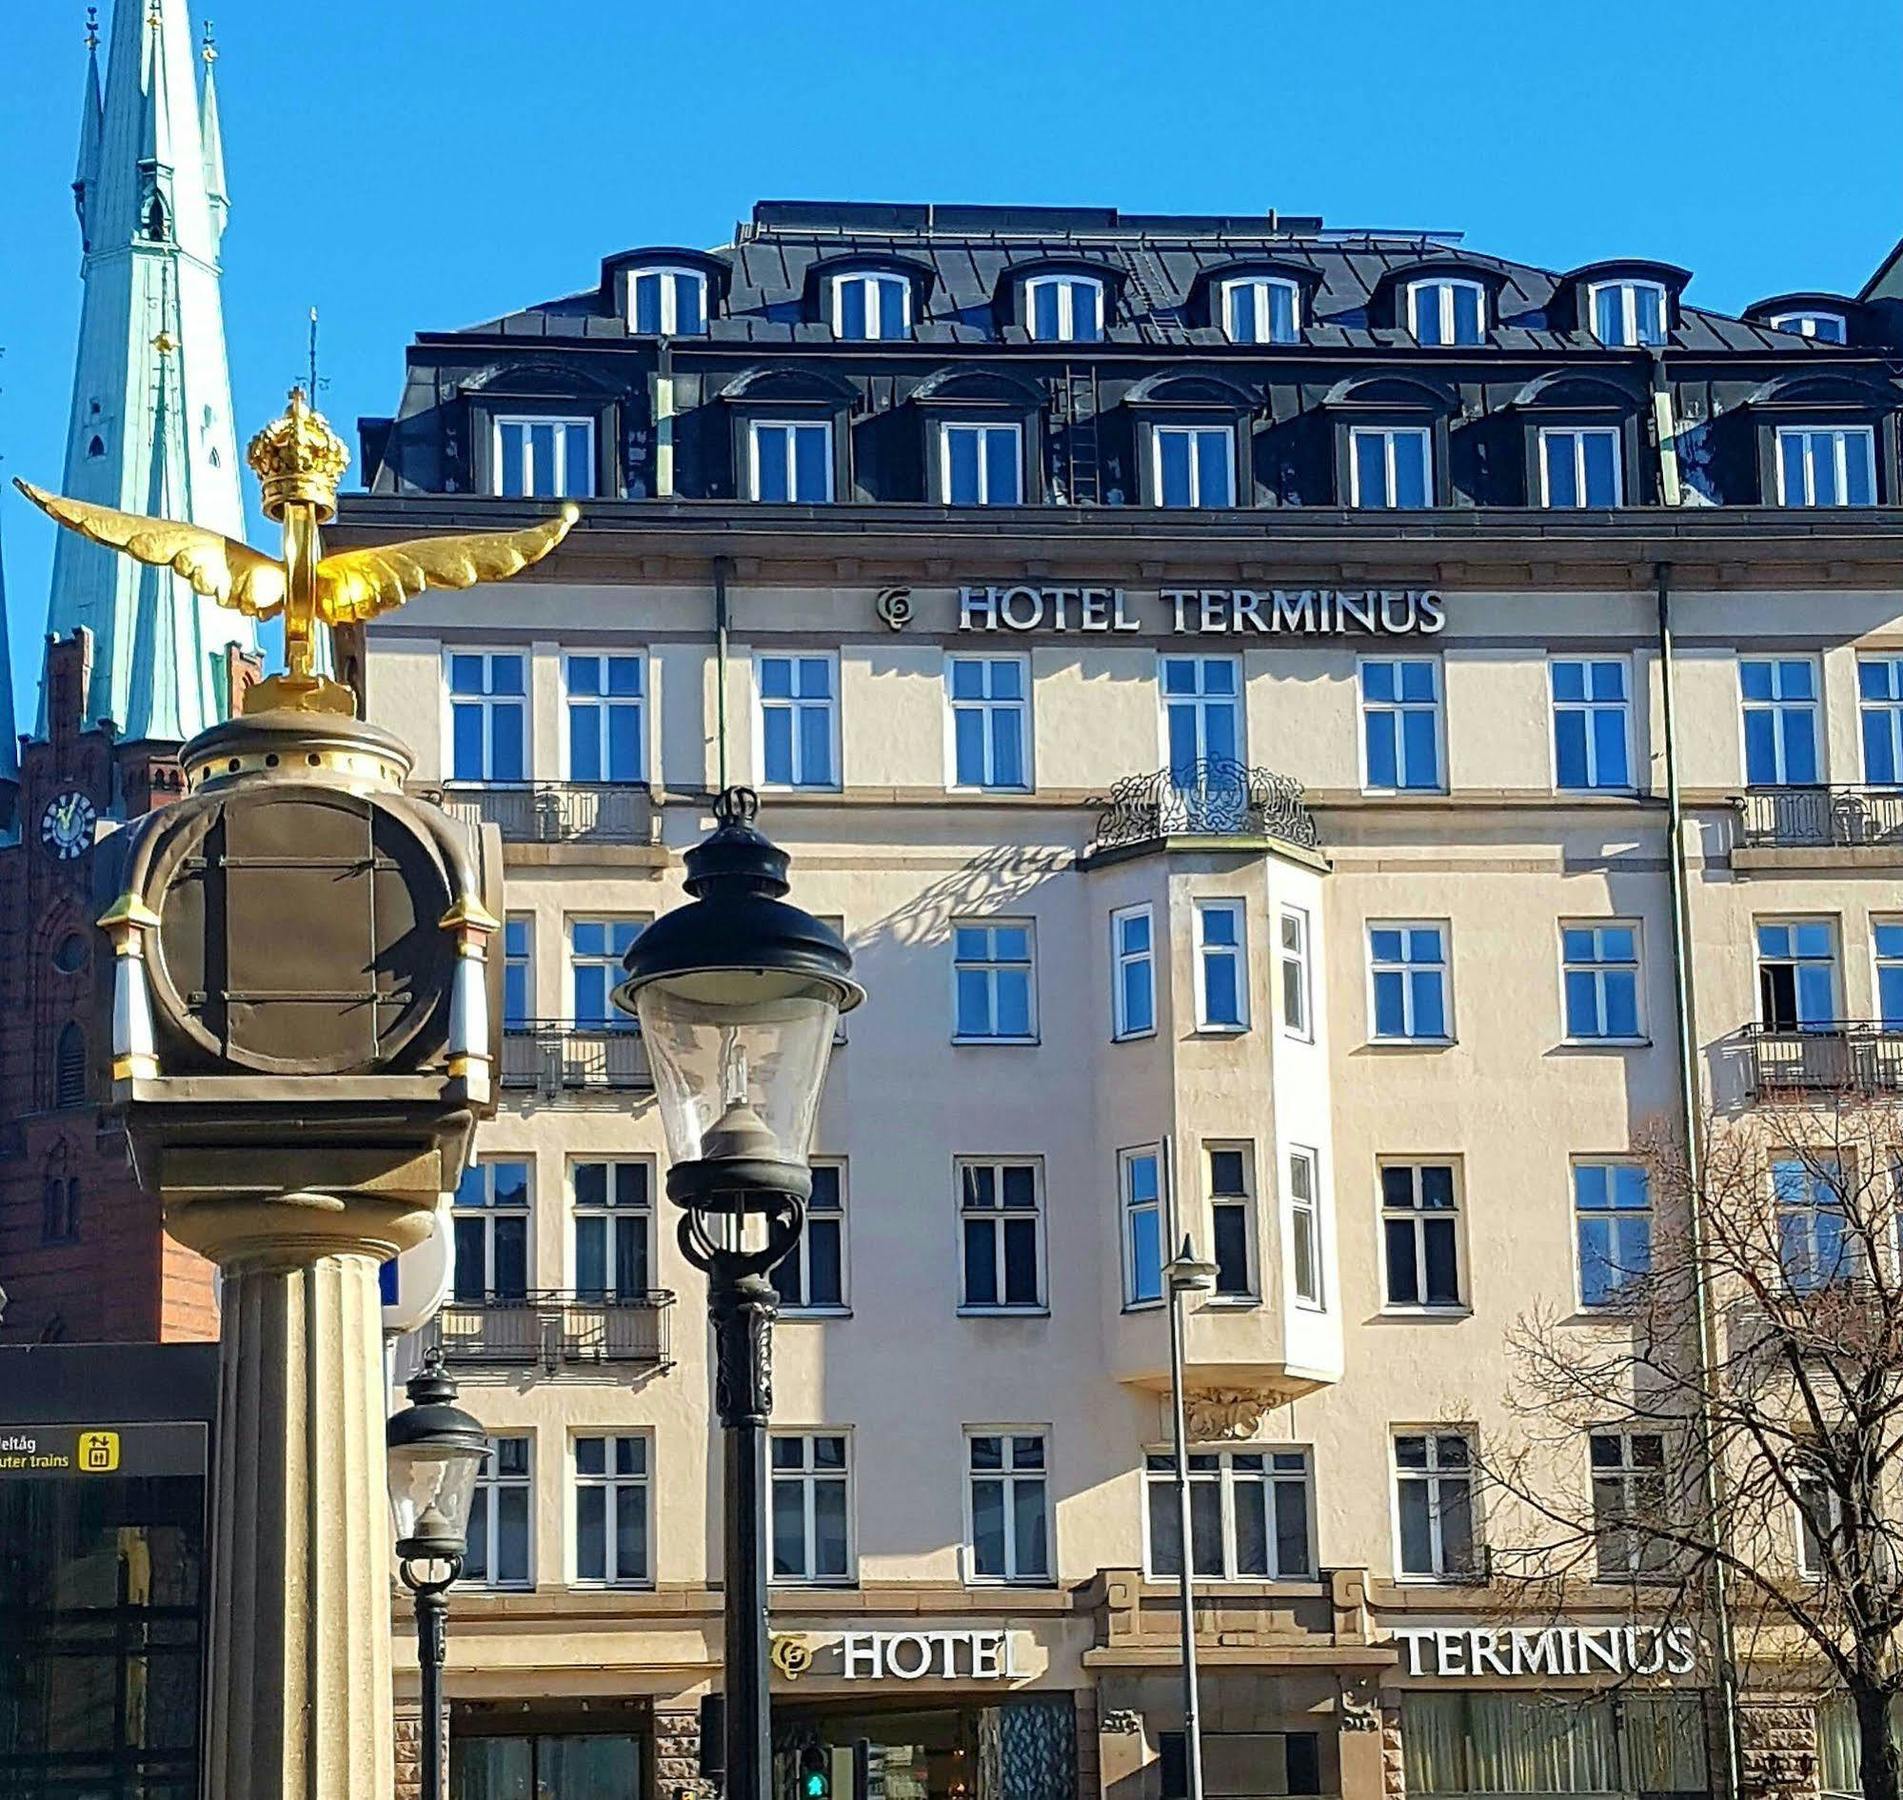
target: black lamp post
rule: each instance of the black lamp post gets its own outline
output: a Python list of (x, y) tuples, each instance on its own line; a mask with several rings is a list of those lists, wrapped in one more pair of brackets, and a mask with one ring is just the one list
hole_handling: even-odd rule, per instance
[(684, 858), (690, 903), (658, 918), (629, 949), (614, 1004), (637, 1015), (654, 1075), (670, 1160), (666, 1192), (684, 1211), (679, 1231), (683, 1253), (707, 1277), (716, 1351), (715, 1402), (725, 1437), (724, 1499), (725, 1759), (727, 1800), (769, 1800), (767, 1427), (771, 1410), (771, 1331), (778, 1299), (767, 1274), (798, 1241), (811, 1188), (810, 1139), (839, 1015), (864, 997), (850, 976), (851, 954), (833, 929), (786, 902), (788, 857), (752, 826), (759, 802), (751, 789), (729, 788), (715, 801), (717, 828)]
[(479, 1422), (454, 1404), (459, 1389), (445, 1370), (440, 1348), (432, 1346), (406, 1388), (410, 1404), (390, 1417), (386, 1427), (389, 1490), (401, 1579), (414, 1594), (423, 1717), (421, 1767), (423, 1800), (443, 1800), (443, 1683), (448, 1587), (460, 1576), (467, 1548), (466, 1533), (477, 1473), (489, 1450)]

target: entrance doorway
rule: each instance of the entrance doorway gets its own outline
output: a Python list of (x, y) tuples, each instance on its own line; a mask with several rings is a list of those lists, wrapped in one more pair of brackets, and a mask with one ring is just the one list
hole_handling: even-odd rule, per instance
[(774, 1708), (773, 1800), (1073, 1800), (1076, 1790), (1074, 1709), (1070, 1695), (1028, 1697), (998, 1704), (920, 1707), (903, 1702), (820, 1704)]

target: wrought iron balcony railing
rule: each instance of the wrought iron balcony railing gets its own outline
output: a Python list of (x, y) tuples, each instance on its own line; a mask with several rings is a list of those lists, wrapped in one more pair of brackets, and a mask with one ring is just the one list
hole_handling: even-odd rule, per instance
[(546, 842), (648, 843), (652, 841), (654, 809), (648, 788), (631, 784), (549, 783), (519, 784), (450, 784), (428, 790), (451, 815), (477, 823), (495, 823), (507, 841)]
[(537, 1089), (552, 1101), (571, 1095), (593, 1091), (647, 1091), (653, 1088), (651, 1069), (639, 1030), (631, 1018), (624, 1026), (557, 1020), (536, 1020), (504, 1024), (501, 1086), (507, 1089)]
[(1867, 786), (1803, 786), (1753, 789), (1738, 797), (1742, 841), (1746, 846), (1806, 847), (1903, 846), (1903, 789)]
[(1832, 1020), (1798, 1028), (1751, 1024), (1741, 1033), (1749, 1089), (1755, 1098), (1766, 1099), (1820, 1092), (1845, 1092), (1863, 1095), (1903, 1094), (1903, 1024), (1861, 1020)]
[(1142, 844), (1181, 835), (1271, 837), (1299, 846), (1313, 848), (1319, 842), (1315, 822), (1305, 803), (1302, 785), (1290, 777), (1217, 757), (1118, 780), (1101, 803), (1092, 849), (1099, 850)]
[(440, 1346), (447, 1362), (522, 1367), (539, 1366), (551, 1374), (563, 1367), (629, 1363), (665, 1366), (671, 1363), (669, 1323), (674, 1294), (662, 1289), (628, 1296), (545, 1290), (515, 1295), (492, 1294), (451, 1299), (439, 1311), (427, 1331), (428, 1341)]

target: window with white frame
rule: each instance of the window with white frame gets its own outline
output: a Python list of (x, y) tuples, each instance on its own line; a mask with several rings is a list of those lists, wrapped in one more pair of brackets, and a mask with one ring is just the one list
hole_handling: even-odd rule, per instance
[(1869, 425), (1850, 426), (1779, 426), (1776, 433), (1779, 504), (1795, 507), (1863, 506), (1876, 503), (1875, 434)]
[(1463, 1303), (1457, 1169), (1452, 1162), (1384, 1161), (1379, 1168), (1380, 1180), (1386, 1303), (1391, 1308), (1460, 1308)]
[(1121, 1195), (1124, 1297), (1125, 1308), (1154, 1305), (1163, 1299), (1164, 1234), (1159, 1150), (1153, 1146), (1119, 1152), (1119, 1176)]
[(1872, 918), (1872, 945), (1879, 1024), (1886, 1033), (1903, 1032), (1903, 918)]
[(959, 655), (947, 659), (948, 695), (951, 719), (954, 785), (960, 788), (999, 791), (1026, 791), (1031, 785), (1029, 755), (1030, 734), (1029, 685), (1026, 660), (1015, 656), (988, 657)]
[(1350, 505), (1362, 508), (1420, 509), (1433, 504), (1433, 466), (1431, 430), (1421, 426), (1353, 426), (1349, 433)]
[(1872, 785), (1903, 786), (1903, 655), (1864, 656), (1858, 659), (1859, 717), (1864, 782)]
[(1221, 283), (1224, 328), (1230, 341), (1245, 344), (1292, 344), (1298, 340), (1301, 327), (1301, 301), (1299, 284), (1289, 279), (1262, 275), (1230, 279)]
[(569, 925), (571, 1016), (575, 1026), (587, 1029), (633, 1030), (635, 1023), (633, 1016), (614, 1007), (609, 996), (626, 974), (623, 959), (646, 924), (644, 920), (629, 918), (571, 918)]
[[(1244, 1448), (1188, 1454), (1193, 1575), (1212, 1580), (1302, 1580), (1314, 1575), (1309, 1454), (1305, 1449)], [(1148, 1574), (1157, 1579), (1181, 1576), (1182, 1546), (1174, 1460), (1170, 1455), (1146, 1455)]]
[(1819, 781), (1817, 666), (1811, 659), (1799, 657), (1778, 659), (1746, 658), (1739, 661), (1746, 777), (1750, 786), (1812, 785)]
[(533, 972), (533, 915), (516, 913), (506, 916), (503, 934), (504, 960), (503, 1021), (505, 1029), (525, 1028), (534, 1015), (535, 1002)]
[(1772, 1031), (1795, 1032), (1829, 1027), (1838, 1018), (1837, 998), (1839, 991), (1836, 927), (1829, 918), (1789, 918), (1754, 920), (1754, 936), (1757, 955), (1761, 1025)]
[(1159, 670), (1170, 770), (1179, 787), (1195, 784), (1198, 763), (1241, 760), (1240, 674), (1236, 658), (1220, 656), (1170, 656), (1160, 657)]
[(1549, 661), (1556, 786), (1563, 791), (1625, 791), (1631, 787), (1629, 665), (1624, 658), (1566, 658)]
[(1198, 1029), (1210, 1031), (1241, 1031), (1248, 1025), (1246, 924), (1242, 899), (1198, 899), (1194, 911), (1196, 996)]
[(1432, 657), (1364, 659), (1359, 663), (1365, 789), (1375, 792), (1439, 791), (1442, 786), (1441, 757), (1441, 688), (1439, 659)]
[(1121, 909), (1110, 916), (1115, 967), (1113, 989), (1113, 1035), (1118, 1040), (1152, 1034), (1156, 1026), (1155, 955), (1152, 912), (1148, 904)]
[(1631, 921), (1590, 922), (1568, 922), (1561, 925), (1562, 975), (1566, 1036), (1573, 1041), (1638, 1041), (1643, 1034), (1639, 994), (1639, 926)]
[(1542, 505), (1551, 508), (1613, 507), (1624, 504), (1620, 429), (1610, 426), (1541, 427), (1539, 434)]
[(842, 1161), (814, 1160), (811, 1164), (812, 1192), (807, 1204), (806, 1225), (790, 1253), (768, 1274), (785, 1312), (837, 1313), (846, 1310), (846, 1167)]
[(770, 503), (826, 503), (833, 498), (832, 423), (827, 420), (750, 420), (749, 433), (752, 499)]
[(1046, 1441), (1043, 1431), (967, 1431), (967, 1493), (970, 1579), (991, 1582), (1044, 1582), (1052, 1575)]
[(1651, 1273), (1654, 1215), (1648, 1171), (1642, 1163), (1624, 1160), (1580, 1160), (1572, 1166), (1580, 1304), (1588, 1309), (1621, 1305), (1628, 1284), (1645, 1280)]
[(518, 1159), (485, 1158), (468, 1163), (455, 1194), (452, 1211), (453, 1295), (457, 1302), (479, 1304), (521, 1302), (527, 1295), (531, 1206), (529, 1163)]
[(1033, 926), (1029, 920), (993, 921), (953, 922), (954, 1038), (963, 1042), (1032, 1042), (1036, 1035)]
[(1034, 277), (1025, 283), (1026, 318), (1031, 338), (1041, 342), (1094, 342), (1102, 339), (1104, 327), (1104, 288), (1100, 279), (1071, 273)]
[(1236, 504), (1235, 431), (1231, 425), (1156, 425), (1151, 428), (1152, 488), (1156, 505), (1167, 508), (1223, 508)]
[(579, 1299), (598, 1301), (645, 1301), (652, 1287), (653, 1165), (641, 1159), (571, 1161), (570, 1174), (575, 1245), (575, 1289)]
[(1834, 1155), (1819, 1152), (1774, 1157), (1770, 1167), (1780, 1271), (1792, 1293), (1813, 1292), (1845, 1280), (1857, 1271), (1857, 1251), (1848, 1210), (1846, 1179), (1843, 1163)]
[(1289, 1035), (1305, 1040), (1312, 1040), (1308, 914), (1303, 909), (1284, 907), (1279, 911), (1280, 986), (1283, 1027)]
[(771, 1488), (771, 1570), (774, 1581), (811, 1584), (848, 1583), (852, 1578), (849, 1478), (849, 1436), (840, 1432), (775, 1432), (770, 1442)]
[(1668, 300), (1665, 288), (1659, 282), (1636, 279), (1591, 283), (1587, 290), (1594, 337), (1601, 343), (1613, 347), (1647, 347), (1663, 345), (1667, 340)]
[(575, 1534), (576, 1579), (581, 1583), (640, 1586), (652, 1580), (650, 1442), (645, 1435), (582, 1435), (574, 1438)]
[(634, 271), (629, 278), (633, 332), (640, 335), (702, 335), (707, 329), (707, 282), (703, 272), (684, 268), (654, 267)]
[(531, 1586), (532, 1442), (527, 1435), (493, 1435), (486, 1438), (489, 1454), (480, 1466), (474, 1487), (466, 1534), (466, 1552), (460, 1579), (490, 1588), (518, 1588)]
[(1411, 282), (1407, 289), (1409, 328), (1418, 343), (1429, 346), (1477, 346), (1483, 341), (1487, 309), (1485, 288), (1478, 282), (1461, 278), (1437, 277)]
[(447, 655), (451, 737), (451, 780), (459, 782), (518, 783), (527, 777), (527, 655), (522, 652), (452, 651)]
[(1655, 1575), (1666, 1571), (1674, 1560), (1673, 1544), (1659, 1532), (1670, 1525), (1669, 1468), (1665, 1435), (1654, 1430), (1600, 1429), (1588, 1433), (1589, 1464), (1598, 1578), (1603, 1581)]
[(959, 1305), (965, 1311), (1040, 1310), (1043, 1306), (1043, 1227), (1038, 1164), (1023, 1160), (959, 1159), (956, 1169), (959, 1199), (961, 1288)]
[(1368, 925), (1371, 1037), (1378, 1041), (1450, 1042), (1452, 1036), (1448, 958), (1449, 928), (1444, 922), (1382, 922)]
[(1292, 1286), (1298, 1303), (1317, 1308), (1326, 1305), (1317, 1154), (1314, 1150), (1299, 1146), (1289, 1149), (1287, 1164), (1287, 1195), (1290, 1218), (1290, 1253)]
[(1838, 1542), (1844, 1530), (1842, 1497), (1814, 1451), (1806, 1445), (1793, 1453), (1791, 1479), (1795, 1502), (1795, 1543), (1798, 1572), (1809, 1580), (1821, 1579), (1830, 1567), (1833, 1553), (1840, 1556), (1843, 1547)]
[(493, 424), (493, 463), (496, 494), (505, 497), (568, 498), (590, 497), (594, 492), (594, 422), (587, 418), (498, 416)]
[(569, 654), (564, 657), (568, 735), (568, 779), (577, 783), (639, 782), (645, 779), (644, 728), (644, 659), (638, 654)]
[(1255, 1238), (1256, 1234), (1252, 1147), (1245, 1144), (1214, 1144), (1205, 1146), (1205, 1160), (1211, 1221), (1210, 1252), (1216, 1269), (1214, 1293), (1231, 1298), (1257, 1297)]
[(767, 786), (793, 788), (832, 788), (839, 785), (838, 757), (837, 662), (831, 654), (795, 655), (760, 654), (755, 663), (761, 747), (760, 752), (762, 779)]
[(835, 336), (850, 340), (902, 339), (911, 331), (912, 282), (899, 274), (875, 272), (839, 274), (832, 279), (832, 319)]
[(1789, 310), (1771, 315), (1766, 322), (1773, 329), (1789, 332), (1819, 341), (1841, 344), (1847, 342), (1847, 321), (1841, 313), (1812, 308)]
[(940, 426), (941, 498), (945, 504), (959, 506), (1015, 506), (1023, 503), (1022, 427), (1010, 422), (976, 423), (944, 422)]
[(1406, 1578), (1451, 1579), (1472, 1576), (1478, 1569), (1474, 1473), (1470, 1439), (1464, 1432), (1440, 1429), (1398, 1434), (1394, 1440), (1399, 1538), (1399, 1573)]

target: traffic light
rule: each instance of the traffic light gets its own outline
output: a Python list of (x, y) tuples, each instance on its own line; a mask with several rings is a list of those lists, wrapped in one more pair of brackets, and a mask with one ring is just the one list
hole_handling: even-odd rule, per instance
[(824, 1748), (818, 1745), (811, 1745), (801, 1752), (801, 1771), (800, 1794), (803, 1800), (831, 1800), (831, 1785), (827, 1756)]

